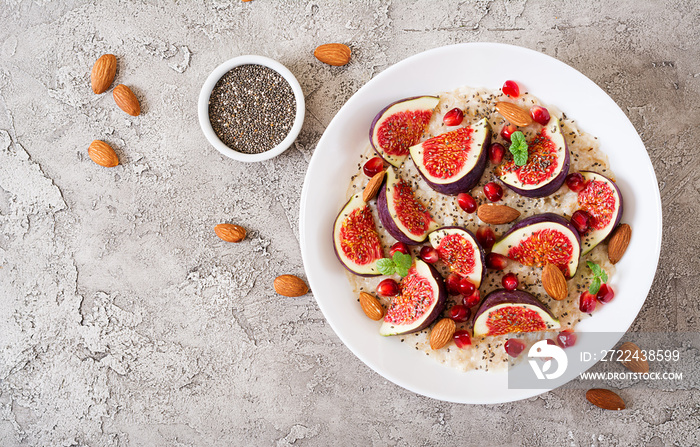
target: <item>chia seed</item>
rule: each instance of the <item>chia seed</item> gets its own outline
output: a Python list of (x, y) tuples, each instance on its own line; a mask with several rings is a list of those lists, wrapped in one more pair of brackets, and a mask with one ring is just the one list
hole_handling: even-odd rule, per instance
[(235, 67), (222, 76), (215, 86), (209, 98), (209, 116), (212, 127), (219, 139), (230, 148), (242, 153), (253, 154), (265, 152), (280, 144), (289, 133), (294, 123), (296, 112), (296, 103), (294, 94), (290, 85), (279, 73), (262, 65), (248, 64)]

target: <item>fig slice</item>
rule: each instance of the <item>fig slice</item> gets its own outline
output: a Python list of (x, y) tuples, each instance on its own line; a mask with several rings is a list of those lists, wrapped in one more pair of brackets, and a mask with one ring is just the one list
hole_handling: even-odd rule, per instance
[(405, 334), (419, 331), (425, 329), (441, 314), (445, 307), (447, 294), (442, 277), (435, 268), (420, 259), (416, 258), (413, 265), (409, 270), (408, 275), (402, 279), (399, 285), (400, 293), (393, 298), (380, 329), (380, 334), (385, 336)]
[(376, 276), (380, 275), (376, 262), (383, 257), (382, 245), (370, 207), (362, 199), (362, 193), (357, 193), (350, 199), (340, 212), (334, 223), (333, 234), (334, 249), (337, 257), (343, 266), (352, 273), (361, 276)]
[(497, 241), (492, 248), (492, 252), (506, 256), (524, 265), (531, 266), (543, 267), (547, 264), (552, 264), (559, 268), (567, 278), (572, 278), (577, 269), (581, 251), (580, 238), (578, 232), (565, 218), (553, 213), (543, 213), (526, 218), (516, 224)]
[(473, 330), (475, 337), (482, 336), (493, 336), (519, 332), (535, 332), (559, 329), (560, 323), (543, 303), (531, 294), (521, 290), (510, 291), (503, 289), (498, 289), (487, 295), (475, 314)]
[(464, 228), (453, 226), (448, 227), (442, 227), (430, 233), (428, 237), (431, 244), (437, 251), (441, 261), (446, 264), (450, 271), (468, 279), (478, 288), (483, 280), (485, 275), (485, 256), (483, 250), (473, 234)]
[(473, 124), (445, 133), (429, 139), (410, 148), (411, 157), (422, 176), (430, 187), (443, 194), (454, 195), (472, 189), (478, 182), (486, 168), (491, 133), (489, 124), (487, 119), (483, 119)]
[(538, 198), (550, 195), (559, 189), (564, 182), (569, 169), (570, 157), (567, 143), (562, 131), (560, 123), (556, 117), (552, 117), (548, 123), (532, 138), (528, 142), (528, 161), (523, 167), (515, 165), (513, 158), (508, 152), (504, 163), (496, 168), (496, 174), (502, 182), (515, 192), (526, 197)]
[(412, 245), (425, 241), (429, 232), (433, 231), (437, 226), (427, 209), (416, 197), (409, 183), (402, 179), (398, 174), (395, 169), (390, 167), (387, 171), (386, 180), (380, 191), (377, 201), (378, 214), (383, 225), (386, 229), (397, 241)]
[(437, 96), (417, 96), (396, 101), (383, 109), (376, 115), (371, 125), (369, 133), (370, 142), (377, 154), (390, 164), (396, 167), (400, 166), (409, 154), (409, 148), (419, 142), (432, 116), (433, 112), (439, 101)]
[(577, 197), (579, 208), (591, 214), (590, 228), (586, 233), (581, 235), (582, 255), (587, 254), (609, 235), (619, 224), (623, 210), (623, 201), (621, 192), (614, 181), (601, 174), (589, 171), (581, 171), (585, 181), (585, 188), (579, 192)]

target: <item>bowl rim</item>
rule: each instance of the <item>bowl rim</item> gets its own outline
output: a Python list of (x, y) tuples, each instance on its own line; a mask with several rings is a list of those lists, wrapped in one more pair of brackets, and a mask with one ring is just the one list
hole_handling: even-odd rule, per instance
[[(305, 113), (305, 105), (304, 94), (298, 81), (291, 71), (279, 62), (267, 57), (256, 55), (242, 55), (230, 59), (222, 63), (214, 69), (204, 82), (201, 89), (198, 102), (198, 116), (201, 129), (210, 144), (222, 154), (237, 161), (248, 162), (257, 162), (267, 160), (275, 157), (288, 149), (299, 134), (303, 124)], [(248, 154), (236, 151), (222, 142), (216, 134), (210, 122), (208, 107), (209, 99), (216, 84), (222, 76), (235, 67), (250, 64), (266, 66), (278, 73), (289, 83), (295, 96), (296, 112), (293, 125), (289, 132), (282, 142), (269, 150), (258, 154)]]

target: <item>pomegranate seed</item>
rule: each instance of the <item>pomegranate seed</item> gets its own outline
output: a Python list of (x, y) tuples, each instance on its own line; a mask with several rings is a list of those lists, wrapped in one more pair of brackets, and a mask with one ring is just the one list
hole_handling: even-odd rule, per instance
[(506, 140), (510, 142), (512, 133), (513, 133), (517, 130), (516, 126), (512, 125), (513, 124), (508, 124), (501, 129), (500, 136)]
[(494, 232), (490, 227), (482, 226), (477, 230), (476, 235), (477, 240), (484, 250), (490, 251), (494, 244), (496, 239), (496, 236)]
[(475, 306), (478, 305), (481, 299), (480, 293), (477, 289), (470, 295), (465, 295), (463, 298), (463, 304), (466, 306), (470, 308)]
[(515, 290), (518, 286), (519, 282), (517, 276), (513, 273), (509, 273), (505, 275), (504, 275), (502, 279), (502, 284), (505, 289), (509, 291), (511, 291)]
[(372, 177), (384, 169), (384, 163), (382, 157), (374, 157), (367, 161), (363, 167), (363, 171), (368, 177)]
[(557, 343), (560, 347), (565, 348), (575, 345), (577, 338), (576, 334), (570, 330), (566, 330), (559, 333), (556, 338)]
[(519, 97), (520, 94), (520, 90), (518, 84), (514, 81), (510, 80), (506, 80), (502, 88), (502, 93), (510, 97), (515, 98)]
[(575, 227), (579, 234), (583, 234), (589, 229), (590, 225), (590, 221), (591, 217), (589, 213), (583, 210), (576, 210), (573, 214), (570, 220), (571, 224)]
[(446, 113), (443, 118), (444, 124), (448, 126), (456, 126), (462, 123), (463, 119), (463, 114), (462, 110), (458, 108), (454, 108)]
[(469, 279), (465, 278), (461, 278), (459, 284), (459, 293), (465, 296), (468, 296), (473, 294), (476, 289), (476, 288), (475, 284), (470, 281)]
[(508, 355), (514, 358), (518, 357), (525, 349), (526, 345), (523, 341), (516, 339), (508, 339), (504, 346), (506, 351)]
[(491, 162), (495, 165), (497, 165), (501, 163), (503, 159), (505, 154), (505, 150), (504, 146), (499, 143), (492, 143), (489, 148), (489, 158)]
[(397, 296), (400, 291), (398, 283), (394, 279), (388, 278), (380, 282), (377, 286), (377, 293), (382, 296), (387, 297)]
[(590, 313), (594, 311), (596, 306), (596, 296), (592, 294), (585, 290), (580, 296), (579, 307), (580, 311), (586, 313)]
[(455, 343), (460, 350), (466, 347), (471, 345), (471, 339), (468, 331), (464, 330), (459, 330), (454, 333), (453, 339)]
[(508, 258), (500, 254), (494, 253), (489, 253), (485, 258), (486, 265), (488, 269), (497, 270), (503, 270), (508, 264)]
[(471, 195), (467, 193), (460, 193), (457, 197), (458, 203), (461, 208), (466, 212), (470, 214), (477, 211), (477, 203), (475, 199)]
[(409, 254), (409, 250), (407, 245), (405, 243), (401, 242), (396, 242), (390, 249), (390, 253), (389, 251), (391, 258), (396, 252), (400, 252), (404, 254)]
[(450, 318), (456, 322), (464, 322), (468, 320), (471, 314), (471, 310), (467, 307), (465, 305), (455, 304), (449, 311)]
[(610, 302), (615, 296), (614, 292), (611, 287), (606, 284), (602, 284), (596, 296), (598, 301), (604, 304)]
[(530, 114), (533, 120), (538, 123), (544, 126), (548, 123), (550, 119), (550, 115), (547, 109), (537, 105), (533, 105), (530, 110)]
[(439, 260), (439, 256), (437, 251), (435, 248), (428, 246), (423, 246), (420, 251), (420, 256), (426, 263), (433, 264)]
[(448, 293), (452, 295), (456, 295), (460, 294), (460, 283), (462, 278), (459, 274), (455, 273), (450, 273), (445, 280), (445, 283)]
[(494, 202), (500, 201), (503, 196), (503, 190), (501, 186), (497, 183), (493, 182), (490, 182), (483, 186), (484, 193), (489, 201)]
[(566, 176), (566, 183), (569, 189), (574, 192), (578, 192), (582, 191), (585, 187), (585, 180), (581, 173), (572, 173)]

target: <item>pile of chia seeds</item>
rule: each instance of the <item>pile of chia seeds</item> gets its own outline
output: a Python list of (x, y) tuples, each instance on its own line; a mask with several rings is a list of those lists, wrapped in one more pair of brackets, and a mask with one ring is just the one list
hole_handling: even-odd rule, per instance
[(213, 89), (209, 101), (209, 118), (214, 131), (221, 141), (232, 149), (242, 153), (251, 154), (266, 152), (282, 142), (289, 133), (293, 125), (296, 113), (296, 103), (294, 94), (290, 85), (279, 73), (265, 66), (254, 64), (236, 66), (221, 77)]

